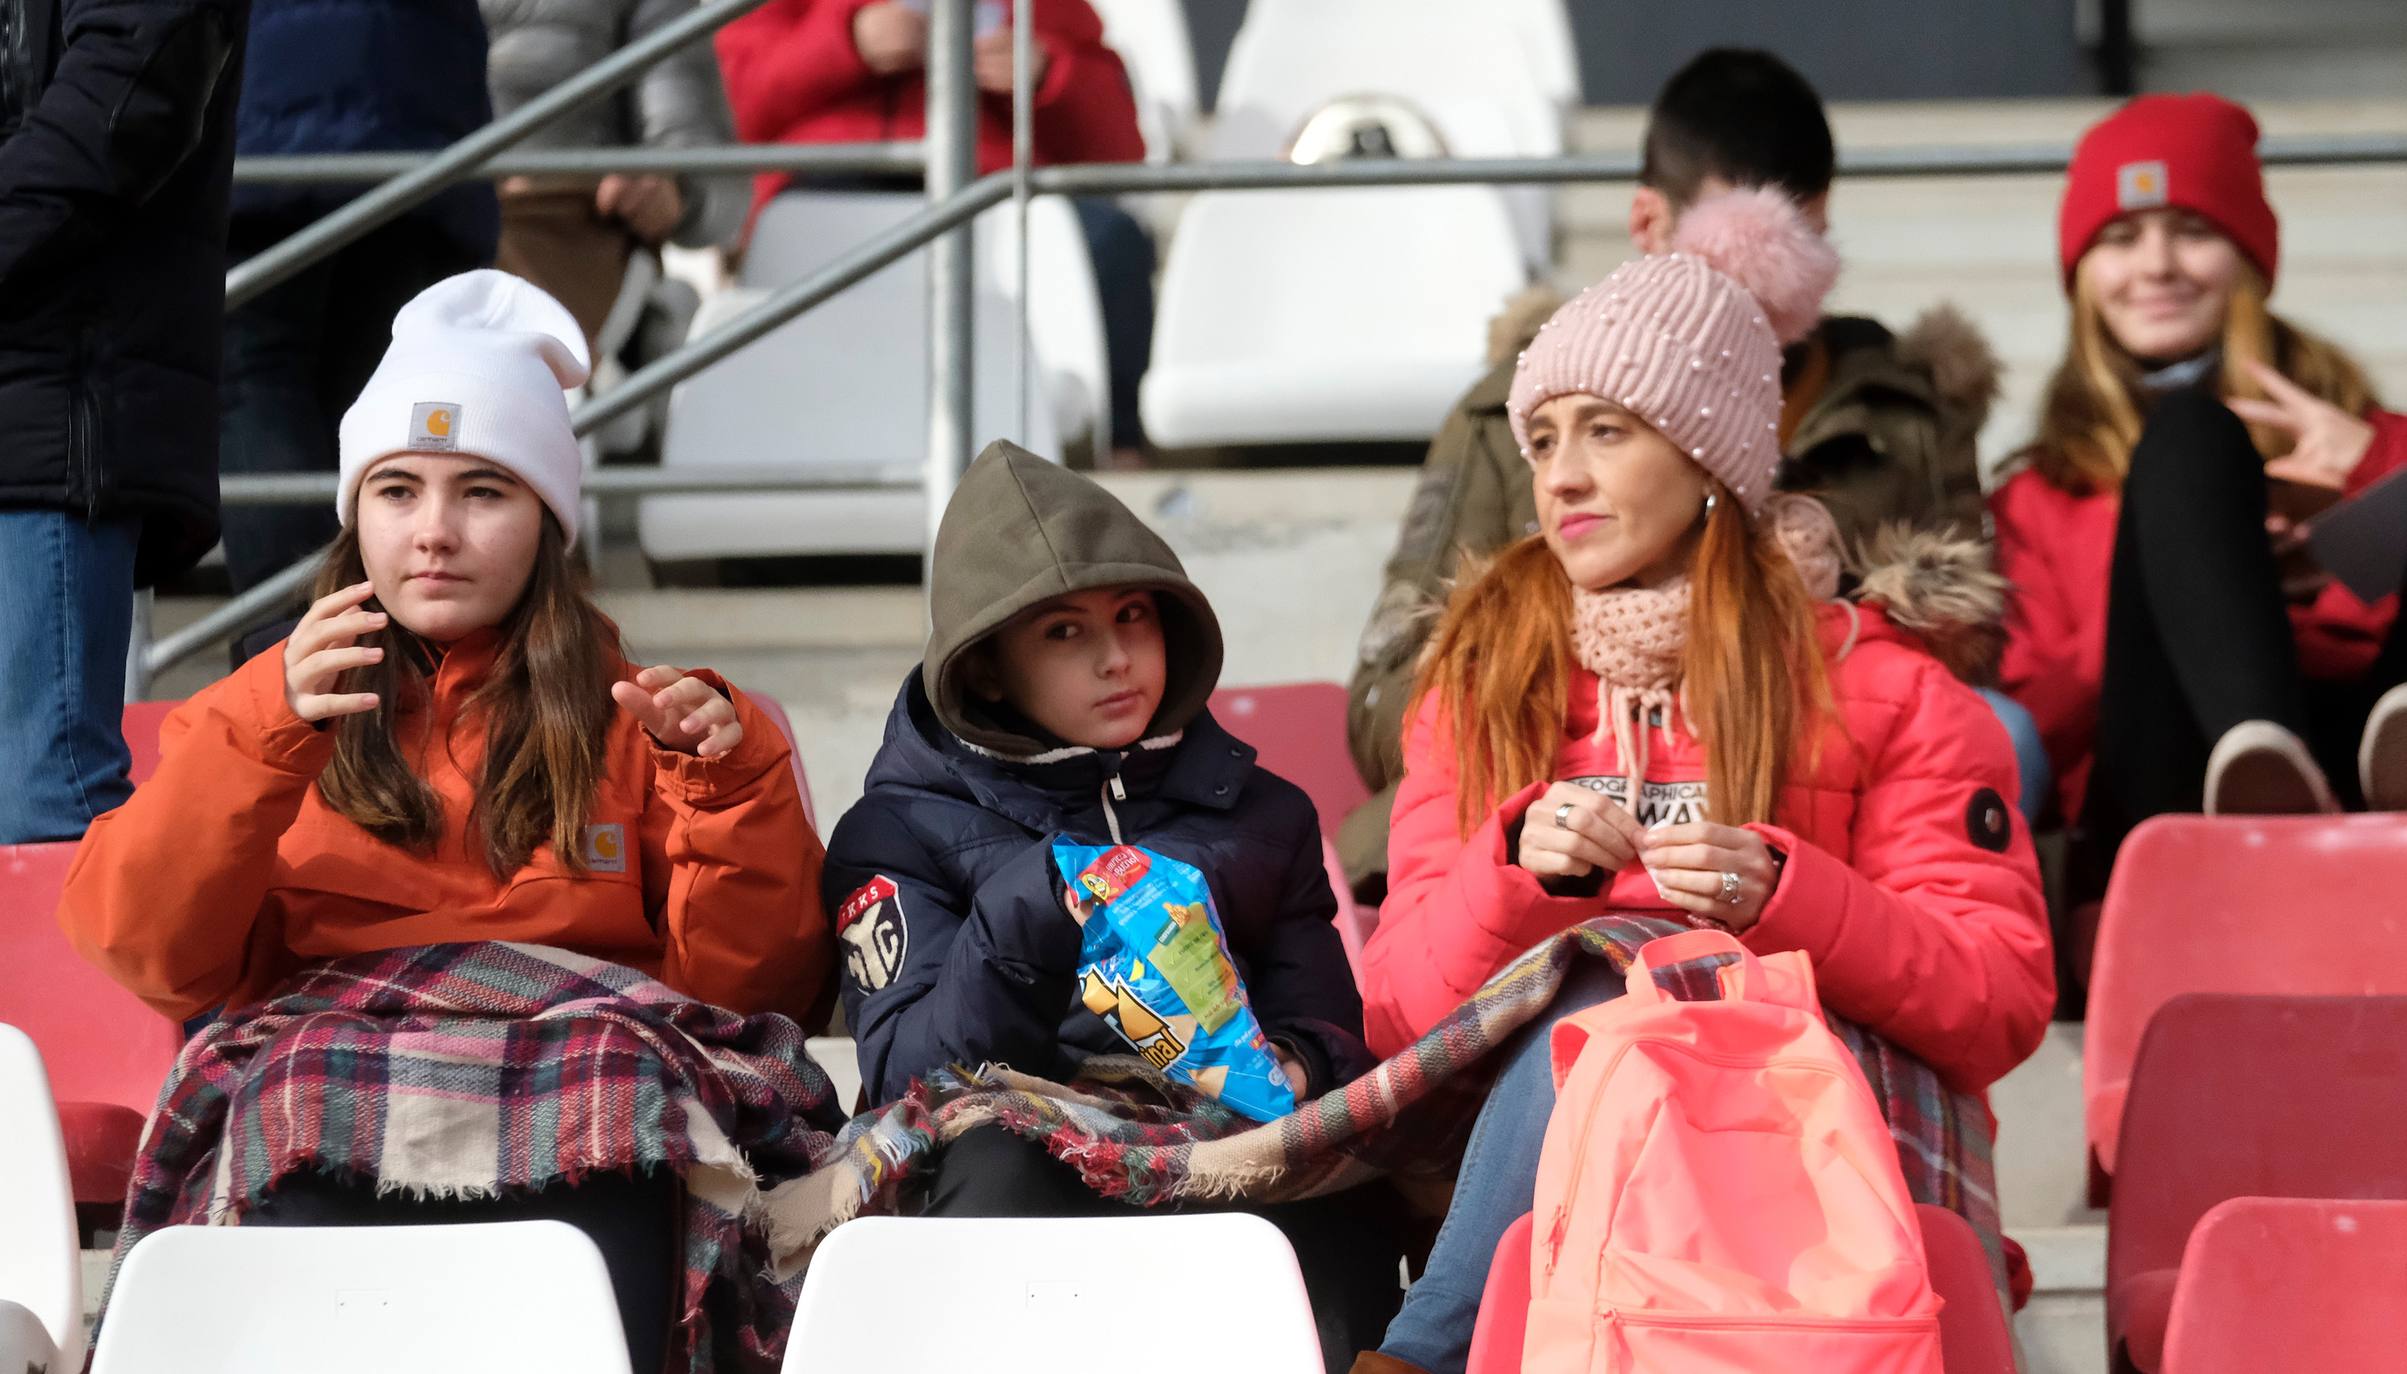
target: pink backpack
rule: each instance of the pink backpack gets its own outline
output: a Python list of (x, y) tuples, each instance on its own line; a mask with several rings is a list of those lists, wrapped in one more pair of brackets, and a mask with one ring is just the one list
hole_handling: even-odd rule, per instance
[[(1824, 1024), (1808, 957), (1798, 952), (1758, 958), (1722, 932), (1696, 931), (1650, 941), (1628, 971), (1627, 995), (1559, 1021), (1550, 1042), (1558, 1100), (1545, 1138), (1537, 1183), (1525, 1374), (1679, 1371), (1683, 1374), (1941, 1374), (1938, 1302), (1929, 1282), (1920, 1233), (1887, 1125), (1852, 1055)], [(1653, 970), (1720, 954), (1740, 957), (1719, 970), (1721, 1001), (1680, 1002), (1656, 987)]]

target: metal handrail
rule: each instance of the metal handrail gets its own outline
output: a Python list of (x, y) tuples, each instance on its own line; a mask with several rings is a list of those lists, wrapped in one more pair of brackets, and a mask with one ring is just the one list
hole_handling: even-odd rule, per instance
[[(1037, 194), (1098, 194), (1423, 185), (1560, 183), (1635, 179), (1639, 167), (1633, 157), (1592, 155), (1546, 158), (1359, 161), (1304, 165), (1269, 160), (1191, 164), (1100, 164), (1036, 169), (1025, 176), (1028, 189)], [(1008, 171), (989, 174), (857, 246), (806, 279), (778, 291), (709, 335), (691, 341), (639, 370), (610, 392), (578, 406), (571, 422), (581, 436), (618, 418), (917, 249), (960, 229), (979, 213), (1011, 197), (1015, 177)], [(693, 470), (604, 469), (589, 475), (586, 489), (598, 493), (667, 494), (694, 491), (904, 490), (927, 485), (926, 469), (813, 466), (808, 467)], [(2060, 173), (2070, 159), (2070, 146), (2049, 144), (1986, 148), (1895, 148), (1859, 152), (1841, 163), (1841, 176), (1999, 175)], [(306, 586), (311, 568), (304, 562), (251, 589), (192, 625), (149, 646), (141, 656), (146, 674), (160, 671), (243, 626)], [(2259, 155), (2270, 166), (2359, 165), (2407, 161), (2407, 136), (2380, 134), (2264, 140)], [(337, 481), (331, 474), (232, 475), (221, 479), (222, 498), (233, 505), (332, 501)], [(647, 170), (690, 171), (733, 150), (645, 150)]]
[[(867, 176), (919, 176), (924, 166), (924, 144), (915, 141), (826, 144), (742, 144), (671, 147), (634, 146), (524, 150), (502, 154), (462, 175), (461, 180), (500, 179), (515, 176), (599, 176), (614, 173), (649, 173), (696, 176), (780, 172)], [(233, 172), (234, 184), (278, 186), (382, 181), (407, 174), (426, 164), (432, 153), (406, 152), (271, 155), (237, 159)]]
[(271, 248), (232, 268), (226, 276), (226, 307), (231, 310), (441, 192), (499, 154), (568, 113), (623, 86), (660, 61), (759, 7), (766, 0), (709, 0), (549, 90), (501, 120), (494, 121), (430, 157), (410, 171), (374, 188)]

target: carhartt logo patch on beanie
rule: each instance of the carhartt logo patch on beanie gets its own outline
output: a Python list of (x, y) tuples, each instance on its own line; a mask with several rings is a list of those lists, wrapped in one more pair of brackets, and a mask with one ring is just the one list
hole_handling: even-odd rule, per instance
[(417, 452), (483, 458), (517, 476), (545, 503), (572, 544), (579, 530), (583, 455), (570, 423), (566, 394), (590, 375), (584, 332), (560, 302), (522, 278), (490, 269), (460, 274), (427, 288), (397, 313), (387, 354), (341, 422), (339, 518), (347, 525), (354, 514), (359, 485), (374, 464), (395, 454)]

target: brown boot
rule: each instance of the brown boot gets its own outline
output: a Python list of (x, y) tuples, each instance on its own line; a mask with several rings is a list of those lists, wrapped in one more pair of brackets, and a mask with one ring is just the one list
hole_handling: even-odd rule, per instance
[(1350, 1374), (1428, 1374), (1409, 1362), (1375, 1351), (1369, 1351), (1358, 1354), (1351, 1368)]

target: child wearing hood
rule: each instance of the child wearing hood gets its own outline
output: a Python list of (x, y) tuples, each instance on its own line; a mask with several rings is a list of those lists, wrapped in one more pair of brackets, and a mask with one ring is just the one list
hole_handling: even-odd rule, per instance
[[(1052, 854), (1055, 843), (1135, 845), (1195, 868), (1207, 881), (1250, 1002), (1299, 1101), (1340, 1087), (1370, 1068), (1359, 997), (1338, 936), (1315, 810), (1300, 789), (1255, 765), (1255, 751), (1224, 731), (1205, 709), (1223, 662), (1218, 619), (1165, 542), (1101, 486), (1006, 442), (995, 442), (969, 468), (944, 514), (934, 550), (929, 649), (900, 692), (861, 800), (835, 828), (823, 881), (845, 954), (842, 993), (870, 1105), (894, 1101), (914, 1080), (947, 1065), (995, 1063), (1066, 1083), (1090, 1055), (1130, 1053), (1125, 1041), (1077, 995), (1083, 936)], [(933, 1215), (1088, 1215), (1118, 1211), (1032, 1142), (991, 1127), (951, 1143), (923, 1208)], [(1343, 1197), (1271, 1210), (1297, 1247), (1331, 1351), (1350, 1359), (1319, 1240), (1344, 1231), (1329, 1215), (1357, 1204)], [(1374, 1324), (1396, 1303), (1392, 1255), (1380, 1291), (1379, 1258), (1355, 1236), (1325, 1248), (1374, 1309), (1353, 1315)]]

